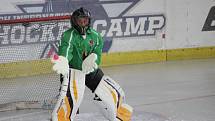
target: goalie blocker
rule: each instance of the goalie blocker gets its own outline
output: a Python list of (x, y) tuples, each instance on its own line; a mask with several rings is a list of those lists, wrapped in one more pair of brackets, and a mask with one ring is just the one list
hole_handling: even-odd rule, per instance
[[(74, 69), (70, 69), (69, 76), (66, 78), (62, 76), (61, 77), (62, 86), (61, 87), (61, 92), (67, 93), (65, 95), (61, 94), (60, 99), (59, 97), (58, 102), (52, 114), (52, 120), (55, 121), (73, 121), (79, 106), (83, 98), (84, 88), (85, 90), (85, 84), (95, 95), (93, 98), (93, 102), (98, 106), (102, 113), (108, 120), (113, 121), (130, 121), (131, 119), (131, 115), (133, 111), (132, 107), (125, 103), (125, 96), (124, 92), (120, 86), (112, 79), (108, 76), (104, 75), (101, 69), (98, 68), (93, 72), (85, 76), (83, 75), (85, 74), (78, 70)], [(69, 85), (65, 91), (66, 81)]]

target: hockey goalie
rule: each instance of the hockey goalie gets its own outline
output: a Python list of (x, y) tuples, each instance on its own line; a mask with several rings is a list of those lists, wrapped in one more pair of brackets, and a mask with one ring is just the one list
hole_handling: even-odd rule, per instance
[(130, 121), (133, 109), (132, 107), (125, 103), (125, 96), (124, 92), (120, 86), (112, 79), (108, 76), (104, 75), (102, 71), (98, 66), (100, 65), (103, 45), (103, 40), (100, 34), (90, 27), (91, 16), (89, 11), (84, 8), (79, 8), (73, 12), (71, 19), (71, 28), (64, 32), (60, 41), (58, 55), (56, 55), (52, 58), (53, 68), (54, 71), (61, 75), (61, 86), (60, 95), (58, 99), (57, 103), (52, 113), (52, 121), (73, 121), (75, 116), (82, 101), (84, 93), (85, 87), (86, 86), (94, 93), (93, 102), (98, 106), (105, 118), (106, 118), (110, 121)]

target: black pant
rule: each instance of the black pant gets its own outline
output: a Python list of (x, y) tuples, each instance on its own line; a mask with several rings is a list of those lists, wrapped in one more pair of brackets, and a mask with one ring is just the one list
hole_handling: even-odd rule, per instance
[[(90, 73), (86, 75), (85, 80), (85, 85), (93, 92), (94, 92), (101, 80), (104, 74), (100, 68), (99, 68), (93, 72)], [(63, 76), (61, 73), (60, 77), (60, 81), (62, 85), (63, 80)]]

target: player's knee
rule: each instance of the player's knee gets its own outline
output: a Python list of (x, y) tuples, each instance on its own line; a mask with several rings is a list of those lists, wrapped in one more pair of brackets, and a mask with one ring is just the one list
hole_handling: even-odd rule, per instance
[(111, 78), (108, 76), (104, 75), (102, 79), (104, 80), (101, 80), (105, 82), (107, 86), (105, 87), (108, 87), (109, 91), (112, 93), (112, 97), (114, 98), (116, 103), (119, 103), (116, 105), (120, 105), (118, 104), (124, 102), (125, 98), (125, 94), (123, 90), (119, 84)]
[(111, 99), (112, 95), (111, 93), (107, 87), (106, 83), (103, 81), (101, 81), (95, 91), (94, 103), (97, 105), (104, 116), (111, 121), (115, 121), (116, 119), (116, 114), (117, 110), (114, 99), (112, 97)]

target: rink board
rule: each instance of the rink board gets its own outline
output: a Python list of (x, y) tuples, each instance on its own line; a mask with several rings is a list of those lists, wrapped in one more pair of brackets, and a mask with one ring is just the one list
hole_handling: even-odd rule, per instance
[[(179, 60), (199, 59), (204, 58), (215, 58), (215, 46), (210, 46), (212, 47), (208, 47), (188, 48), (175, 49), (161, 50), (148, 50), (132, 52), (112, 53), (103, 53), (102, 60), (102, 65), (103, 67), (119, 65), (130, 64), (148, 63), (151, 62), (160, 62), (164, 61)], [(50, 63), (50, 59), (42, 59), (40, 60), (26, 61), (7, 63), (0, 63), (0, 69), (1, 67), (0, 74), (0, 79), (3, 78), (9, 78), (20, 77), (33, 76), (37, 75), (53, 73), (52, 69), (51, 69), (53, 65)]]

